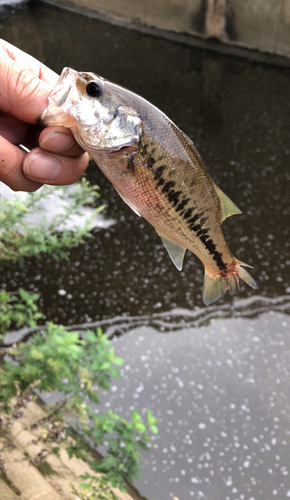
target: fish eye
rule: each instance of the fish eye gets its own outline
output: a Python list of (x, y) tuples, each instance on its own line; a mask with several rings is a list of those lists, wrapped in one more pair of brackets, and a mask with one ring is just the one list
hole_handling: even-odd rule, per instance
[(87, 84), (86, 89), (87, 94), (92, 97), (97, 97), (101, 96), (103, 92), (101, 86), (95, 82), (91, 82)]

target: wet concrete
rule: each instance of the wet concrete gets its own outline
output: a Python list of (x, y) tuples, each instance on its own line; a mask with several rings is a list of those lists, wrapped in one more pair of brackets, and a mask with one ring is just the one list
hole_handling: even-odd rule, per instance
[(252, 273), (259, 285), (257, 292), (243, 285), (240, 294), (234, 297), (226, 296), (212, 307), (206, 309), (201, 300), (203, 270), (196, 258), (187, 251), (183, 272), (179, 273), (173, 266), (154, 230), (125, 206), (96, 166), (91, 165), (87, 172), (91, 181), (101, 186), (102, 202), (106, 203), (105, 215), (116, 220), (116, 224), (104, 230), (94, 229), (94, 238), (70, 252), (70, 262), (55, 262), (50, 259), (29, 262), (26, 268), (1, 269), (0, 284), (11, 290), (21, 286), (41, 293), (47, 319), (69, 324), (102, 323), (106, 331), (117, 335), (114, 348), (127, 362), (122, 379), (112, 395), (105, 396), (105, 404), (127, 415), (131, 404), (140, 409), (151, 407), (160, 419), (160, 434), (155, 440), (152, 450), (144, 458), (144, 481), (137, 484), (149, 499), (204, 498), (211, 500), (265, 500), (290, 496), (289, 461), (289, 304), (290, 300), (289, 215), (290, 104), (289, 99), (289, 70), (255, 63), (177, 44), (33, 2), (13, 10), (7, 8), (0, 10), (0, 36), (34, 55), (59, 72), (65, 66), (96, 72), (139, 93), (164, 111), (192, 138), (217, 183), (243, 211), (243, 215), (230, 218), (223, 224), (227, 240), (234, 255), (254, 266)]

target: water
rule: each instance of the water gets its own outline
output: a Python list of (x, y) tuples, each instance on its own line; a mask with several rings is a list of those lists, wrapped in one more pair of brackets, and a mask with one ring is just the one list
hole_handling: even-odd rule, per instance
[(150, 407), (160, 420), (160, 432), (143, 461), (143, 480), (136, 485), (149, 500), (162, 499), (255, 500), (281, 499), (290, 497), (289, 459), (289, 305), (290, 301), (289, 244), (289, 187), (290, 131), (289, 70), (255, 63), (174, 43), (41, 4), (29, 3), (19, 8), (2, 8), (0, 36), (40, 59), (59, 73), (64, 66), (96, 72), (139, 93), (164, 111), (192, 138), (217, 183), (242, 210), (243, 215), (230, 218), (223, 224), (227, 240), (234, 255), (254, 266), (252, 273), (259, 286), (257, 292), (242, 284), (240, 295), (233, 297), (227, 296), (207, 309), (201, 301), (203, 270), (196, 258), (187, 252), (183, 271), (179, 273), (172, 264), (154, 230), (127, 208), (97, 168), (92, 165), (87, 172), (91, 181), (101, 186), (102, 200), (106, 205), (105, 216), (118, 222), (107, 229), (94, 229), (94, 238), (70, 252), (70, 262), (34, 261), (27, 268), (1, 272), (1, 285), (14, 289), (21, 286), (41, 293), (46, 318), (68, 324), (100, 324), (113, 337), (116, 352), (126, 360), (121, 380), (114, 384), (113, 392), (103, 396), (104, 405), (127, 416), (133, 406), (141, 410)]
[(19, 4), (26, 1), (27, 0), (0, 0), (0, 6), (13, 6), (17, 4)]
[(199, 328), (180, 328), (163, 335), (155, 328), (141, 326), (131, 330), (117, 340), (118, 352), (127, 362), (122, 371), (122, 378), (113, 384), (113, 391), (107, 396), (105, 406), (121, 413), (128, 413), (128, 407), (142, 407), (145, 401), (159, 419), (162, 434), (154, 439), (152, 449), (144, 456), (145, 487), (140, 483), (141, 491), (150, 492), (149, 498), (171, 498), (175, 496), (181, 499), (200, 498), (226, 500), (255, 498), (261, 500), (274, 498), (275, 489), (279, 499), (285, 498), (290, 488), (289, 474), (289, 317), (282, 313), (269, 312), (254, 319), (230, 318), (223, 321), (217, 319)]

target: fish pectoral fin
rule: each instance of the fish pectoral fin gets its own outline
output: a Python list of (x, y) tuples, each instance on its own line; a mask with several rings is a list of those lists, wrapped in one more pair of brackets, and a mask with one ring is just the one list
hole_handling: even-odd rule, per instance
[(220, 200), (222, 213), (222, 219), (223, 221), (228, 217), (242, 213), (240, 209), (236, 206), (224, 192), (215, 184), (214, 186), (217, 194)]
[(182, 269), (185, 252), (186, 250), (179, 245), (173, 242), (162, 236), (160, 236), (161, 239), (172, 261), (178, 270), (181, 271)]
[(117, 189), (115, 185), (114, 186), (114, 187), (117, 192), (121, 198), (139, 217), (141, 217), (141, 215), (135, 206)]

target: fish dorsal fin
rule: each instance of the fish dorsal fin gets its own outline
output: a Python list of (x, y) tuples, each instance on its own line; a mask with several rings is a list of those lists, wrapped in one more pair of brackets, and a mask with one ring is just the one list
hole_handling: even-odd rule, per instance
[(178, 270), (181, 271), (182, 269), (184, 256), (185, 254), (185, 249), (173, 242), (162, 236), (160, 236), (163, 243), (172, 261)]
[(117, 189), (115, 185), (114, 186), (114, 187), (117, 192), (121, 198), (140, 218), (141, 216), (141, 215), (137, 209), (123, 194)]
[(218, 196), (220, 200), (222, 213), (222, 218), (223, 222), (227, 217), (234, 215), (240, 214), (242, 213), (241, 211), (230, 199), (217, 185), (214, 185), (215, 189)]

